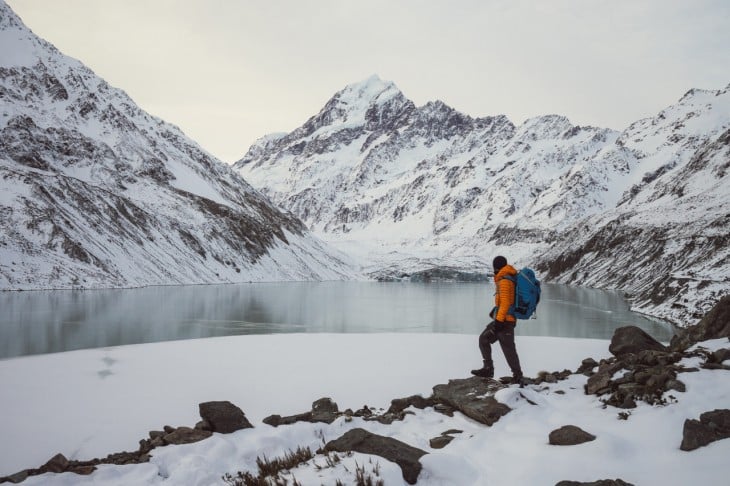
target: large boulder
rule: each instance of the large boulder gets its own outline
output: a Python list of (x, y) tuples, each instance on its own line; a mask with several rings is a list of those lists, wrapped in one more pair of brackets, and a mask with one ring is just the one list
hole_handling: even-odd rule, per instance
[(415, 484), (422, 468), (419, 460), (426, 452), (393, 438), (381, 436), (358, 427), (347, 432), (338, 439), (328, 442), (325, 446), (325, 451), (348, 452), (356, 452), (367, 454), (377, 455), (400, 466), (404, 480), (410, 484)]
[(433, 387), (433, 399), (438, 403), (446, 405), (483, 424), (490, 426), (512, 410), (508, 406), (497, 401), (492, 395), (504, 385), (492, 380), (487, 380), (477, 377), (451, 380), (446, 384), (440, 384)]
[(683, 439), (679, 449), (685, 451), (691, 451), (715, 441), (727, 438), (730, 438), (730, 410), (726, 409), (719, 409), (701, 414), (699, 420), (687, 419), (684, 424), (683, 435)]
[(559, 445), (563, 446), (568, 445), (576, 445), (595, 440), (596, 436), (589, 433), (574, 425), (566, 425), (549, 433), (549, 444), (554, 445)]
[(244, 413), (240, 408), (228, 401), (212, 401), (199, 404), (199, 411), (201, 418), (209, 425), (211, 432), (227, 433), (231, 433), (242, 429), (253, 428), (253, 425), (249, 422)]
[(616, 329), (613, 336), (609, 347), (609, 351), (616, 356), (632, 353), (639, 353), (646, 350), (659, 351), (667, 351), (667, 348), (637, 326), (625, 326)]

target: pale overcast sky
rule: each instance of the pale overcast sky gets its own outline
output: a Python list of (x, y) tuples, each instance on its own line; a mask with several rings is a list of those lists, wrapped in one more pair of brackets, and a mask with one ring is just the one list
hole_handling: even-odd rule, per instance
[(337, 90), (375, 74), (394, 83), (418, 106), (436, 98), (471, 116), (506, 114), (516, 125), (533, 116), (555, 113), (568, 116), (573, 123), (620, 129), (677, 101), (689, 88), (722, 89), (730, 83), (730, 0), (534, 0), (406, 0), (266, 0), (254, 1), (196, 0), (6, 0), (30, 28), (66, 54), (81, 60), (112, 85), (124, 89), (142, 108), (178, 126), (210, 152), (227, 162), (236, 162), (256, 139), (268, 133), (292, 131), (317, 112)]

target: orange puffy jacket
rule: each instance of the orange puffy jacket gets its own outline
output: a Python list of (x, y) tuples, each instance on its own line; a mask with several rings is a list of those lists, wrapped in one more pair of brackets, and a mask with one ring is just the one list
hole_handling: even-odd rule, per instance
[(512, 266), (508, 264), (500, 269), (494, 278), (496, 288), (495, 299), (496, 312), (493, 318), (497, 321), (504, 322), (516, 323), (516, 318), (512, 315), (508, 314), (509, 308), (514, 305), (515, 291), (515, 283), (504, 277), (509, 276), (516, 276), (519, 272)]

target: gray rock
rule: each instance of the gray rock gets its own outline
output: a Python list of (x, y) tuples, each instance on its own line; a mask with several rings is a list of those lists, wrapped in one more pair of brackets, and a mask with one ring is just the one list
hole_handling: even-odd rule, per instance
[(464, 379), (449, 380), (448, 384), (441, 384), (433, 387), (433, 399), (439, 403), (459, 411), (472, 419), (489, 426), (511, 411), (509, 407), (495, 400), (492, 395), (504, 386), (493, 380), (487, 380), (477, 377)]
[(691, 451), (709, 444), (715, 441), (730, 438), (730, 410), (726, 409), (718, 409), (713, 411), (701, 414), (699, 420), (687, 419), (684, 424), (683, 433), (683, 439), (679, 449), (685, 451)]
[(598, 364), (593, 358), (590, 357), (583, 360), (580, 367), (578, 369), (576, 373), (589, 375)]
[(339, 415), (338, 405), (326, 396), (312, 403), (311, 421), (314, 422), (332, 423)]
[(410, 484), (415, 484), (422, 467), (419, 460), (427, 452), (395, 439), (378, 435), (356, 427), (337, 439), (329, 442), (325, 446), (325, 451), (348, 452), (352, 451), (367, 454), (377, 455), (400, 466), (404, 480)]
[(63, 472), (67, 470), (69, 466), (69, 461), (64, 455), (59, 453), (52, 457), (48, 462), (43, 465), (40, 469), (45, 472), (59, 473)]
[(179, 427), (173, 432), (165, 435), (163, 438), (164, 443), (174, 445), (186, 444), (198, 442), (211, 436), (213, 432), (185, 427)]
[(616, 356), (631, 353), (638, 353), (645, 350), (662, 351), (667, 351), (667, 348), (637, 326), (625, 326), (616, 329), (609, 346), (609, 351)]
[(604, 363), (599, 368), (597, 372), (590, 376), (584, 388), (586, 394), (595, 394), (599, 395), (610, 391), (611, 387), (611, 377), (618, 371), (623, 368), (623, 363)]
[(414, 395), (404, 398), (393, 399), (387, 413), (398, 413), (402, 412), (409, 407), (412, 406), (419, 409), (423, 409), (427, 407), (431, 407), (435, 404), (431, 398), (425, 398), (420, 395)]
[(231, 433), (239, 430), (253, 427), (246, 417), (243, 411), (229, 401), (212, 401), (199, 404), (199, 411), (201, 418), (209, 424), (212, 431), (222, 433)]
[(574, 425), (567, 425), (552, 431), (549, 435), (549, 443), (552, 445), (576, 445), (595, 440), (596, 436), (589, 433)]
[[(280, 415), (276, 414), (267, 417), (263, 419), (263, 423), (276, 427), (283, 425), (290, 425), (297, 422), (312, 422), (331, 423), (343, 414), (338, 411), (338, 405), (329, 398), (325, 397), (313, 402), (311, 411), (284, 417)], [(364, 416), (364, 414), (355, 412), (354, 416)]]
[(454, 437), (447, 435), (442, 435), (433, 438), (429, 440), (429, 444), (431, 448), (436, 449), (442, 449), (452, 441)]

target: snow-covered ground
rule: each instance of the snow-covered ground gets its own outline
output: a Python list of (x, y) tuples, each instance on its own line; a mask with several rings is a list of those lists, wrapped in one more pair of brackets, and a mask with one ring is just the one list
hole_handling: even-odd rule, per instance
[[(680, 451), (684, 420), (714, 409), (730, 408), (730, 371), (718, 370), (682, 374), (679, 378), (687, 385), (687, 393), (675, 393), (678, 402), (662, 407), (640, 404), (626, 420), (618, 420), (619, 411), (582, 392), (586, 377), (579, 375), (549, 386), (512, 387), (499, 391), (495, 397), (515, 410), (488, 428), (457, 413), (452, 419), (427, 408), (390, 425), (340, 418), (331, 425), (302, 423), (274, 428), (261, 422), (270, 414), (290, 415), (310, 410), (312, 402), (327, 395), (341, 408), (388, 408), (391, 399), (417, 394), (430, 397), (433, 385), (469, 376), (469, 370), (481, 364), (475, 336), (439, 334), (291, 334), (216, 338), (88, 350), (20, 358), (0, 361), (0, 405), (4, 427), (0, 443), (0, 476), (39, 466), (60, 451), (69, 459), (84, 460), (138, 447), (138, 441), (164, 425), (193, 426), (198, 420), (198, 402), (227, 399), (242, 408), (255, 427), (226, 435), (217, 434), (199, 443), (153, 449), (150, 463), (124, 466), (100, 466), (92, 475), (52, 474), (27, 478), (24, 485), (223, 484), (222, 475), (246, 470), (256, 473), (256, 456), (277, 457), (302, 445), (314, 450), (353, 427), (363, 427), (375, 433), (390, 436), (426, 451), (418, 485), (553, 484), (563, 479), (589, 481), (616, 477), (638, 485), (721, 484), (730, 475), (730, 440), (719, 441), (691, 452)], [(608, 341), (517, 336), (517, 345), (527, 376), (542, 370), (576, 369), (585, 357), (609, 357)], [(290, 472), (302, 484), (352, 484), (356, 462), (368, 472), (376, 469), (386, 485), (405, 484), (398, 466), (379, 457), (355, 454), (328, 468), (322, 455)], [(552, 446), (547, 443), (550, 431), (571, 423), (597, 436), (597, 440), (577, 446)], [(452, 428), (464, 431), (442, 450), (431, 449), (428, 440)], [(509, 374), (500, 351), (496, 351), (497, 376)], [(711, 350), (730, 346), (726, 338), (702, 343)]]

